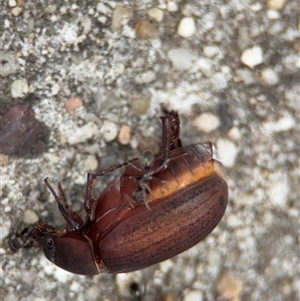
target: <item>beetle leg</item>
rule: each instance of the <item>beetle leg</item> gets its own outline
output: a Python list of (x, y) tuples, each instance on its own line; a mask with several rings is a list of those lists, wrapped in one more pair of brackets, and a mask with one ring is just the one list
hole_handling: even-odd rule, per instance
[(61, 213), (65, 219), (67, 223), (67, 225), (71, 230), (72, 231), (80, 231), (83, 225), (83, 223), (79, 216), (72, 213), (70, 214), (67, 210), (64, 204), (60, 199), (60, 198), (56, 193), (48, 181), (48, 178), (45, 178), (44, 181), (50, 191), (54, 197), (57, 203), (58, 203), (58, 207)]
[(94, 220), (94, 209), (96, 201), (95, 200), (92, 195), (92, 190), (93, 186), (92, 185), (95, 178), (92, 173), (88, 172), (87, 176), (86, 193), (86, 194), (84, 202), (84, 208), (90, 220)]

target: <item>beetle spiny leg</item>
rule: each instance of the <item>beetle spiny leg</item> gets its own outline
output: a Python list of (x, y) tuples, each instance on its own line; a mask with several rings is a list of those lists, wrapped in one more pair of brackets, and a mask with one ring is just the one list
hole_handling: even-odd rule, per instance
[(65, 219), (69, 228), (73, 231), (78, 231), (81, 229), (82, 225), (82, 224), (72, 217), (72, 216), (66, 209), (64, 205), (61, 201), (59, 197), (54, 190), (48, 181), (48, 178), (45, 178), (44, 181), (46, 185), (54, 197), (57, 203), (58, 203), (58, 207), (61, 213)]

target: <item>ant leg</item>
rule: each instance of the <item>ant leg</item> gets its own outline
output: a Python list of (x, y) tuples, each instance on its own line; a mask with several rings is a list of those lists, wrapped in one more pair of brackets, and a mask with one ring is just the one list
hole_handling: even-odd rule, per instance
[(64, 204), (51, 186), (48, 181), (48, 178), (45, 178), (44, 181), (46, 185), (54, 197), (57, 203), (58, 203), (58, 207), (61, 213), (65, 219), (67, 223), (67, 227), (71, 229), (71, 231), (80, 231), (81, 227), (82, 229), (83, 223), (81, 219), (80, 220), (78, 215), (70, 214), (67, 210)]

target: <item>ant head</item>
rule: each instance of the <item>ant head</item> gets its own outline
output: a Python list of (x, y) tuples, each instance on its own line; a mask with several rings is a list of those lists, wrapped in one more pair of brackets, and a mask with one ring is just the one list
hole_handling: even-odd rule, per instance
[(154, 156), (152, 152), (149, 150), (145, 150), (147, 151), (144, 151), (139, 160), (141, 165), (145, 170), (149, 170), (150, 169), (152, 165), (154, 160)]

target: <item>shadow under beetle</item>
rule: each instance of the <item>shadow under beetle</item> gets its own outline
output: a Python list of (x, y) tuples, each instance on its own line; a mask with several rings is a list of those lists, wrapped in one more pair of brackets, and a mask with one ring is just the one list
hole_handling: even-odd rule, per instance
[[(38, 223), (34, 231), (34, 236), (42, 246), (45, 256), (56, 265), (72, 273), (87, 275), (91, 275), (103, 272), (119, 273), (132, 271), (144, 268), (172, 257), (190, 248), (206, 237), (218, 224), (226, 209), (228, 198), (228, 188), (223, 176), (223, 167), (216, 155), (215, 149), (211, 143), (200, 143), (182, 146), (179, 137), (180, 125), (177, 112), (161, 117), (162, 125), (162, 137), (163, 147), (161, 156), (154, 157), (150, 152), (144, 153), (141, 158), (125, 162), (96, 173), (88, 173), (84, 206), (86, 217), (85, 222), (77, 213), (68, 211), (64, 197), (60, 198), (45, 178), (45, 183), (57, 201), (59, 209), (66, 221), (66, 230), (60, 231), (49, 225)], [(92, 184), (94, 179), (127, 164), (124, 173), (109, 185), (96, 200), (92, 194)]]

